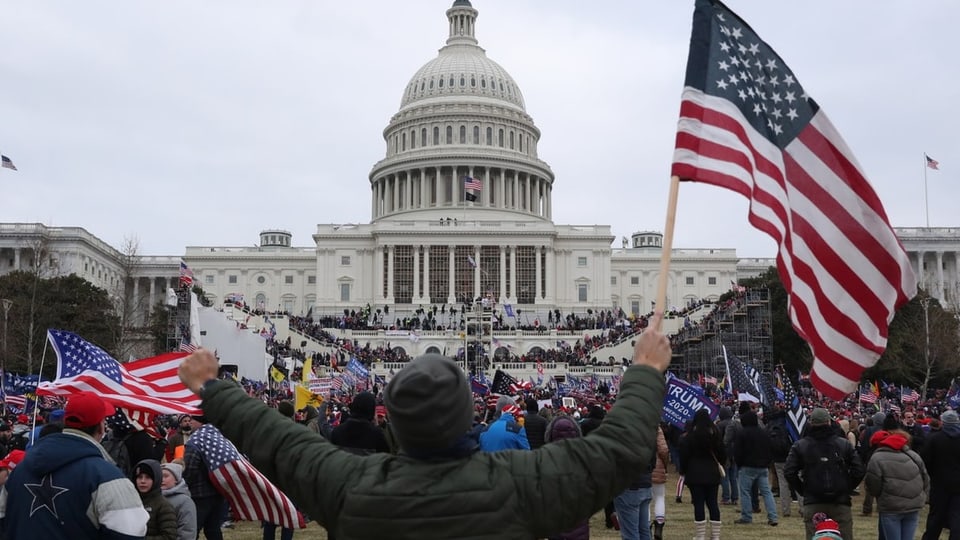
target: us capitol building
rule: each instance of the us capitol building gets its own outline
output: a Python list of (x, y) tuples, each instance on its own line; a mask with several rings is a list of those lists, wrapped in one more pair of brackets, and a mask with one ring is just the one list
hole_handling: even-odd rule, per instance
[[(242, 295), (248, 305), (295, 314), (334, 315), (369, 304), (401, 315), (428, 306), (485, 297), (546, 321), (546, 312), (578, 313), (619, 307), (630, 313), (649, 313), (657, 285), (662, 237), (657, 231), (642, 231), (618, 241), (607, 225), (558, 225), (551, 218), (556, 175), (538, 155), (539, 130), (526, 110), (523, 94), (509, 72), (485, 55), (476, 38), (477, 11), (468, 0), (456, 0), (446, 12), (449, 37), (437, 56), (422, 66), (402, 88), (400, 106), (383, 132), (386, 154), (370, 171), (370, 222), (355, 224), (319, 224), (309, 247), (296, 247), (291, 234), (281, 229), (262, 231), (258, 247), (188, 246), (182, 256), (142, 256), (124, 289), (147, 306), (160, 302), (167, 287), (175, 286), (182, 258), (215, 305), (231, 295)], [(49, 264), (62, 274), (75, 273), (108, 290), (123, 280), (122, 254), (82, 228), (10, 223), (0, 225), (0, 274), (35, 266), (34, 246), (43, 238)], [(775, 263), (773, 259), (739, 259), (733, 248), (673, 249), (667, 305), (679, 307), (694, 299), (715, 299), (731, 288), (731, 281), (759, 274)], [(897, 228), (923, 286), (943, 302), (956, 305), (960, 228)]]

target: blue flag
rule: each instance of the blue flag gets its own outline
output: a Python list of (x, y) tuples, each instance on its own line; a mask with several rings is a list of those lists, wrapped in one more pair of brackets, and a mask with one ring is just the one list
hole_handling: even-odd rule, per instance
[(687, 421), (691, 420), (699, 409), (708, 409), (711, 419), (715, 420), (718, 414), (718, 408), (713, 401), (688, 383), (676, 377), (671, 377), (667, 383), (667, 391), (663, 402), (662, 419), (667, 422), (683, 430)]

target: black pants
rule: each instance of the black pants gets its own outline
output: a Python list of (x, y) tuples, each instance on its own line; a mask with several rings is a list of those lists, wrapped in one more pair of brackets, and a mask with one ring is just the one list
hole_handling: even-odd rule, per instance
[(695, 521), (704, 521), (706, 518), (704, 508), (705, 506), (709, 514), (710, 521), (720, 521), (720, 510), (718, 502), (718, 494), (719, 484), (703, 485), (693, 485), (687, 484), (688, 489), (690, 490), (694, 512)]
[(932, 488), (930, 495), (930, 507), (922, 540), (938, 540), (943, 528), (950, 528), (949, 540), (960, 540), (960, 495), (956, 494), (945, 493), (943, 489)]
[(223, 496), (212, 496), (193, 499), (196, 506), (197, 514), (197, 537), (199, 540), (201, 531), (207, 540), (223, 540), (221, 527), (222, 521), (222, 515), (224, 500)]

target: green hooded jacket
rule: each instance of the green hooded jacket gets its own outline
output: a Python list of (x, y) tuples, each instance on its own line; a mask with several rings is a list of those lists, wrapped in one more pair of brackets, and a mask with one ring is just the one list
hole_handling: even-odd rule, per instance
[(532, 451), (475, 452), (463, 458), (419, 459), (404, 455), (379, 454), (360, 456), (344, 452), (305, 427), (285, 421), (278, 412), (253, 399), (231, 381), (213, 381), (204, 388), (202, 406), (207, 419), (221, 430), (254, 464), (312, 518), (344, 540), (377, 539), (529, 539), (546, 537), (569, 529), (588, 518), (626, 488), (634, 479), (624, 472), (641, 470), (649, 463), (656, 447), (656, 433), (665, 392), (665, 377), (652, 367), (632, 366), (624, 373), (617, 402), (600, 426), (588, 437), (561, 441)]

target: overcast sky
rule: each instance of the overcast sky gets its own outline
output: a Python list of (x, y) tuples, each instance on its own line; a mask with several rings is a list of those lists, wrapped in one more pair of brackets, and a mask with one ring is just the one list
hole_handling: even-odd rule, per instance
[[(83, 227), (118, 248), (125, 237), (138, 237), (144, 255), (180, 255), (187, 245), (250, 246), (264, 227), (291, 230), (297, 246), (309, 246), (316, 224), (370, 221), (369, 169), (386, 154), (382, 131), (398, 107), (409, 78), (443, 46), (448, 30), (445, 12), (453, 0), (340, 2), (232, 0), (145, 2), (0, 1), (0, 149), (20, 170), (0, 169), (0, 221)], [(670, 167), (694, 1), (475, 0), (479, 44), (513, 76), (542, 135), (538, 153), (555, 171), (554, 221), (559, 224), (610, 224), (617, 239), (638, 230), (663, 230)], [(930, 225), (960, 226), (960, 145), (955, 134), (960, 121), (960, 65), (956, 58), (956, 21), (960, 19), (960, 1), (937, 0), (920, 3), (879, 0), (780, 2), (730, 0), (729, 5), (778, 52), (841, 132), (874, 185), (894, 226), (924, 226), (924, 152), (940, 162), (940, 171), (928, 170)], [(675, 248), (736, 248), (740, 257), (773, 257), (775, 243), (748, 225), (746, 199), (712, 186), (683, 183), (680, 191)]]

